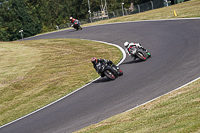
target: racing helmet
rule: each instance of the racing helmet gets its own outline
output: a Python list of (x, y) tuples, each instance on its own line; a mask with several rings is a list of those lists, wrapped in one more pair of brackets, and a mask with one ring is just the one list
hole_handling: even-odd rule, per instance
[(95, 57), (94, 56), (91, 60), (92, 64), (93, 63), (97, 62), (97, 58)]
[(70, 21), (72, 21), (72, 19), (74, 18), (70, 17)]
[(126, 48), (129, 46), (129, 42), (125, 42), (124, 44), (124, 48), (125, 46)]

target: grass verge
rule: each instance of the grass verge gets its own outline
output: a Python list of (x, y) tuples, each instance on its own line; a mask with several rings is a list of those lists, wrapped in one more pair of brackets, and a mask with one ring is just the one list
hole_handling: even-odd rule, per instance
[(142, 105), (134, 109), (109, 118), (98, 123), (82, 129), (74, 133), (104, 133), (131, 133), (135, 132), (140, 133), (153, 133), (157, 132), (161, 133), (165, 132), (176, 133), (178, 132), (183, 133), (196, 132), (200, 132), (200, 93), (200, 79), (178, 90), (176, 90), (153, 101), (144, 105)]
[(1, 58), (0, 67), (0, 126), (14, 120), (50, 103), (71, 92), (93, 80), (99, 76), (94, 69), (90, 61), (93, 56), (95, 56), (98, 58), (104, 58), (112, 60), (116, 63), (122, 58), (121, 51), (117, 48), (113, 46), (91, 41), (75, 39), (52, 39), (48, 40), (23, 41), (9, 42), (0, 42), (0, 60)]

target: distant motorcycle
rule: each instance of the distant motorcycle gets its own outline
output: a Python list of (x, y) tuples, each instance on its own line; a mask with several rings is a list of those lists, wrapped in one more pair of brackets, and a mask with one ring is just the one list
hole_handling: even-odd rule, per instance
[(149, 56), (146, 52), (147, 51), (145, 51), (142, 49), (137, 47), (134, 47), (130, 48), (130, 51), (131, 57), (135, 59), (138, 58), (144, 61), (146, 61)]
[(97, 63), (97, 71), (101, 76), (102, 77), (106, 76), (108, 78), (112, 80), (114, 80), (119, 76), (123, 75), (123, 71), (118, 67), (111, 66), (107, 64), (103, 63), (99, 63), (98, 65)]
[(70, 25), (75, 29), (78, 30), (78, 29), (82, 30), (82, 28), (79, 23), (79, 21), (75, 21), (74, 24)]

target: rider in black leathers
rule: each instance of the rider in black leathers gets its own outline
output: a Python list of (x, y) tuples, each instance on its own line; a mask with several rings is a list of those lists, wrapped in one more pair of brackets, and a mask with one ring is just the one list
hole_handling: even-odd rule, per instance
[(118, 67), (110, 60), (102, 59), (98, 59), (95, 57), (94, 56), (91, 60), (91, 61), (93, 64), (93, 66), (97, 72), (97, 73), (102, 74), (100, 73), (99, 73), (96, 65), (100, 63), (104, 63), (110, 66), (113, 66), (117, 68), (118, 69), (120, 68)]

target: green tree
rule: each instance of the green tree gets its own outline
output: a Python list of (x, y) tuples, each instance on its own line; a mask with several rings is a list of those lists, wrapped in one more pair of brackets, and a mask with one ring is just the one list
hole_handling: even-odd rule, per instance
[[(0, 29), (1, 27), (0, 36), (0, 40), (14, 40), (22, 38), (19, 33), (19, 30), (23, 29), (24, 31), (23, 33), (25, 37), (31, 36), (41, 32), (45, 32), (57, 29), (56, 28), (56, 25), (60, 25), (62, 24), (69, 23), (69, 17), (71, 16), (80, 20), (89, 18), (88, 7), (88, 0), (0, 0), (3, 4), (0, 4), (1, 8), (0, 9)], [(134, 6), (135, 5), (140, 4), (145, 2), (149, 2), (150, 0), (106, 0), (107, 4), (108, 12), (112, 12), (113, 11), (122, 9), (122, 2), (124, 3), (123, 8), (129, 9), (132, 2)], [(103, 7), (105, 4), (105, 0), (93, 0), (89, 0), (91, 9), (90, 9), (92, 13), (100, 10), (101, 1), (103, 2)], [(163, 7), (163, 0), (151, 0), (154, 3), (157, 5), (153, 7), (155, 8)]]
[(0, 15), (0, 41), (6, 40), (5, 35), (5, 30), (3, 28), (2, 19)]
[(28, 37), (36, 34), (40, 32), (41, 28), (42, 28), (39, 22), (35, 22), (27, 11), (26, 8), (25, 4), (23, 0), (9, 0), (8, 2), (4, 2), (1, 7), (0, 14), (2, 22), (2, 28), (1, 26), (2, 31), (6, 31), (3, 34), (4, 37), (1, 37), (1, 40), (6, 41), (10, 41), (20, 39), (21, 37), (19, 30), (23, 29), (24, 32), (23, 33), (24, 37)]

